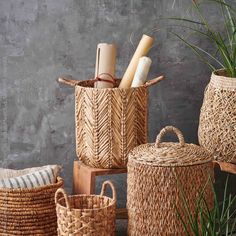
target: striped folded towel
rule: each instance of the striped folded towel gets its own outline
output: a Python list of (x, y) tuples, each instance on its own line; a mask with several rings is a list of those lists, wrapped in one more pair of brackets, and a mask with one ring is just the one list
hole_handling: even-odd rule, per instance
[(25, 188), (30, 189), (55, 183), (60, 171), (60, 166), (56, 165), (50, 165), (46, 166), (33, 168), (30, 168), (22, 170), (18, 170), (4, 169), (0, 168), (0, 188), (10, 188), (14, 189), (19, 188), (23, 189)]

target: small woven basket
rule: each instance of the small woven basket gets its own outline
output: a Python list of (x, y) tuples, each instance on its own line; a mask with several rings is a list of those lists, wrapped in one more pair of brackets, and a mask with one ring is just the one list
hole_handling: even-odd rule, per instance
[[(115, 228), (116, 206), (116, 193), (114, 185), (109, 181), (105, 181), (102, 186), (101, 195), (82, 195), (68, 196), (62, 188), (58, 189), (55, 195), (55, 199), (57, 215), (58, 219), (58, 235), (61, 236), (75, 235), (76, 236), (111, 236), (115, 235)], [(108, 184), (111, 188), (113, 197), (112, 198), (104, 196), (105, 191)], [(61, 193), (63, 196), (62, 198), (58, 198)]]
[[(151, 236), (162, 236), (169, 235), (182, 236), (186, 235), (184, 228), (178, 215), (178, 211), (185, 220), (185, 216), (183, 206), (184, 200), (183, 193), (191, 215), (196, 211), (197, 199), (201, 196), (204, 187), (204, 196), (209, 207), (213, 207), (213, 196), (211, 183), (209, 177), (213, 178), (213, 169), (212, 160), (208, 152), (196, 145), (192, 144), (186, 144), (182, 134), (179, 130), (171, 126), (166, 126), (157, 137), (155, 144), (145, 144), (135, 148), (129, 155), (128, 165), (127, 194), (127, 204), (129, 221), (128, 222), (128, 233), (132, 236), (146, 235)], [(169, 132), (173, 132), (178, 136), (180, 143), (167, 142), (161, 143), (161, 139), (164, 134)]]
[(205, 91), (204, 99), (200, 115), (198, 135), (199, 139), (199, 143), (211, 152), (217, 160), (231, 162), (236, 162), (236, 78), (225, 77), (224, 74), (225, 74), (224, 70), (219, 70), (212, 73), (211, 79)]
[(57, 183), (41, 187), (30, 189), (8, 189), (0, 188), (0, 235), (18, 235), (31, 236), (35, 235), (48, 236), (55, 236), (57, 232), (57, 221), (55, 205), (54, 200), (55, 193), (57, 189), (63, 186), (63, 180), (60, 178), (58, 178)]
[(126, 168), (127, 162), (127, 156), (130, 150), (139, 145), (147, 142), (148, 89), (147, 88), (163, 79), (163, 75), (157, 78), (149, 81), (144, 85), (137, 88), (123, 89), (117, 88), (120, 82), (117, 78), (115, 88), (98, 89), (93, 87), (96, 80), (77, 81), (63, 77), (59, 78), (59, 82), (67, 84), (75, 87), (75, 112), (76, 134), (76, 153), (83, 163), (92, 167), (99, 168)]

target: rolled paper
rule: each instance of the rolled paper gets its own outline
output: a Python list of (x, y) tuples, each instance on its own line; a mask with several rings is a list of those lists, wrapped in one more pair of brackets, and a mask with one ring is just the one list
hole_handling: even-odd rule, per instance
[(138, 87), (144, 84), (147, 80), (147, 76), (150, 69), (150, 68), (152, 61), (149, 57), (141, 57), (139, 60), (138, 64), (131, 87)]
[(152, 37), (145, 35), (143, 35), (141, 40), (127, 68), (119, 86), (119, 88), (130, 88), (133, 80), (134, 76), (140, 57), (145, 56), (149, 51), (153, 44), (154, 40)]
[[(110, 88), (114, 87), (113, 79), (115, 75), (116, 57), (116, 45), (114, 44), (100, 43), (97, 47), (96, 63), (95, 72), (95, 78), (98, 78), (102, 80), (108, 80), (106, 81), (96, 81), (94, 85), (94, 87), (99, 88)], [(112, 82), (107, 82), (107, 81), (111, 81)]]

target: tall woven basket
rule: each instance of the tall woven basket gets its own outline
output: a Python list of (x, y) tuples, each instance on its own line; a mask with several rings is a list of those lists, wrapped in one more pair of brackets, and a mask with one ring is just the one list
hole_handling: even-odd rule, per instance
[(38, 235), (39, 236), (55, 236), (57, 233), (57, 219), (54, 198), (55, 193), (57, 189), (63, 186), (63, 180), (59, 177), (57, 183), (45, 186), (32, 189), (0, 189), (0, 235), (13, 236), (17, 235), (32, 236)]
[(211, 79), (205, 91), (204, 99), (200, 115), (198, 135), (200, 144), (213, 153), (216, 159), (225, 161), (230, 162), (236, 162), (236, 78), (230, 78), (224, 76), (224, 70), (219, 70), (212, 73)]
[(112, 88), (100, 89), (94, 88), (94, 84), (95, 80), (78, 81), (62, 77), (58, 81), (75, 87), (75, 112), (76, 134), (76, 152), (78, 157), (87, 165), (98, 168), (125, 168), (127, 163), (127, 155), (131, 149), (139, 145), (147, 142), (147, 125), (148, 103), (148, 88), (149, 86), (158, 82), (158, 78), (150, 81), (144, 85), (137, 88), (123, 89), (117, 88), (120, 80), (116, 80), (116, 87)]
[[(78, 236), (111, 236), (115, 235), (115, 227), (116, 205), (116, 193), (114, 185), (109, 181), (105, 181), (102, 186), (101, 195), (82, 195), (68, 196), (62, 188), (58, 189), (55, 195), (55, 200), (58, 219), (58, 236), (67, 236), (71, 235)], [(105, 191), (108, 184), (111, 188), (113, 197), (112, 198), (104, 196)], [(61, 194), (63, 197), (59, 198)]]
[[(144, 144), (137, 147), (129, 154), (128, 166), (128, 174), (127, 185), (128, 183), (127, 204), (129, 221), (128, 222), (128, 231), (129, 235), (134, 236), (146, 235), (151, 236), (170, 236), (168, 235), (182, 236), (187, 235), (177, 213), (181, 214), (182, 218), (186, 220), (183, 206), (185, 200), (191, 214), (193, 215), (196, 209), (197, 200), (202, 194), (204, 188), (204, 196), (209, 207), (213, 207), (213, 196), (210, 178), (213, 177), (213, 167), (211, 157), (207, 151), (197, 145), (185, 143), (182, 133), (177, 129), (171, 126), (166, 126), (157, 137), (156, 143), (150, 144)], [(165, 142), (161, 142), (162, 136), (169, 132), (173, 132), (179, 137), (179, 143)]]

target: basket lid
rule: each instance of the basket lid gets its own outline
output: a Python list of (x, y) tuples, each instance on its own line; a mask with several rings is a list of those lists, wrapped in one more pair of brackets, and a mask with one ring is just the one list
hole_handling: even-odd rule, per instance
[[(183, 135), (180, 130), (172, 126), (168, 126), (161, 130), (156, 139), (156, 143), (147, 144), (143, 144), (135, 148), (130, 152), (129, 156), (129, 160), (131, 159), (141, 164), (146, 164), (154, 166), (185, 166), (201, 164), (209, 162), (213, 160), (212, 155), (204, 148), (194, 144), (189, 144), (185, 143)], [(172, 132), (176, 134), (179, 140), (179, 143), (173, 142), (161, 142), (162, 136), (169, 132)]]

